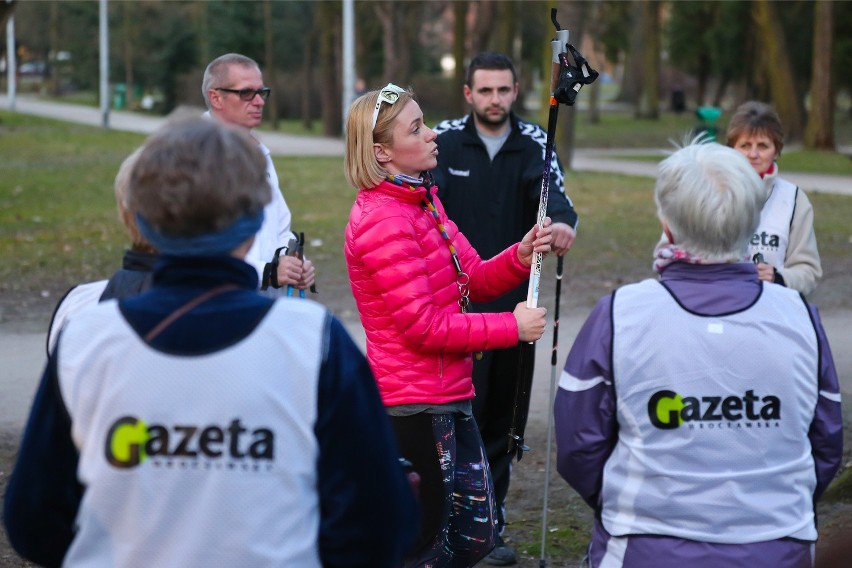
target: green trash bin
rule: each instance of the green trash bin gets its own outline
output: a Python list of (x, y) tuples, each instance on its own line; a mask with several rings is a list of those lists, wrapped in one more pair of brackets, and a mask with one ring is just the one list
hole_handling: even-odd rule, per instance
[(707, 106), (701, 106), (696, 109), (695, 113), (700, 122), (694, 129), (694, 135), (697, 136), (705, 132), (707, 141), (717, 142), (718, 129), (716, 123), (721, 115), (721, 109), (717, 107)]
[(119, 110), (123, 109), (126, 105), (126, 83), (116, 83), (113, 88), (113, 108)]

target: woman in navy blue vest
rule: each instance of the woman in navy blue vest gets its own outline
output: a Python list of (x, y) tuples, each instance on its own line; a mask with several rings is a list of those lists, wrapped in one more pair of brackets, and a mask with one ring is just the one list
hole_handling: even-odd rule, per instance
[(400, 463), (396, 443), (367, 361), (341, 325), (324, 307), (312, 301), (261, 296), (256, 269), (244, 260), (263, 219), (264, 205), (270, 200), (265, 158), (243, 132), (201, 118), (160, 130), (147, 141), (131, 172), (128, 204), (144, 237), (161, 253), (150, 289), (136, 296), (97, 303), (75, 314), (60, 334), (40, 384), (4, 502), (4, 520), (11, 544), (23, 557), (45, 566), (139, 567), (234, 566), (378, 566), (395, 568), (417, 535), (419, 509)]

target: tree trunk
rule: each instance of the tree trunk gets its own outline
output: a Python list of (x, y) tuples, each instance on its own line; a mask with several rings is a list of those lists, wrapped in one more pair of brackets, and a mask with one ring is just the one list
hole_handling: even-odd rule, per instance
[(642, 71), (640, 84), (641, 88), (636, 114), (637, 118), (650, 119), (659, 119), (659, 93), (658, 82), (659, 78), (660, 38), (660, 18), (659, 13), (660, 3), (656, 0), (642, 0), (640, 3), (642, 10), (641, 26), (642, 30)]
[(317, 35), (315, 27), (305, 34), (304, 42), (303, 61), (301, 95), (301, 107), (302, 123), (305, 129), (309, 131), (312, 129), (312, 113), (311, 102), (312, 98), (313, 68), (313, 59), (314, 43)]
[(453, 54), (455, 65), (453, 76), (453, 85), (452, 92), (454, 93), (452, 106), (454, 116), (460, 116), (465, 114), (466, 108), (465, 100), (459, 94), (463, 93), (463, 89), (465, 82), (465, 72), (466, 68), (465, 57), (466, 18), (468, 3), (460, 0), (453, 3), (454, 25)]
[[(555, 33), (552, 33), (553, 29), (552, 24), (548, 29), (549, 33), (541, 38), (540, 45), (542, 75), (541, 76), (541, 86), (539, 98), (539, 105), (538, 120), (539, 124), (546, 126), (548, 122), (549, 108), (551, 92), (552, 68), (553, 63), (552, 50), (550, 40), (555, 39)], [(554, 0), (550, 0), (545, 4), (548, 15), (551, 9), (556, 8), (558, 3)], [(565, 18), (559, 13), (557, 13), (557, 20), (561, 20), (560, 25), (564, 28), (568, 28), (570, 33), (572, 31), (570, 27), (565, 24)], [(574, 38), (569, 38), (572, 42)]]
[(398, 54), (400, 47), (399, 37), (403, 37), (398, 32), (396, 10), (397, 12), (397, 2), (376, 2), (374, 5), (374, 11), (382, 27), (383, 55), (383, 83), (394, 81), (399, 82), (399, 65)]
[(615, 98), (619, 102), (634, 104), (638, 103), (641, 92), (643, 54), (643, 26), (637, 24), (643, 20), (644, 7), (641, 1), (631, 2), (631, 21), (638, 25), (633, 25), (630, 34), (630, 48), (624, 55), (623, 65), (624, 69), (618, 96)]
[[(417, 38), (422, 27), (424, 7), (420, 2), (400, 2), (397, 8), (397, 31), (396, 38)], [(409, 41), (401, 41), (396, 47), (398, 54), (398, 60), (397, 75), (390, 80), (396, 82), (401, 86), (407, 86), (411, 83), (412, 55), (412, 46), (417, 42)]]
[(61, 79), (60, 74), (60, 63), (58, 58), (59, 46), (59, 4), (58, 0), (53, 0), (50, 5), (49, 28), (50, 52), (52, 55), (50, 62), (50, 72), (49, 91), (52, 96), (58, 96), (60, 93), (60, 83)]
[(774, 3), (767, 0), (756, 0), (752, 5), (752, 14), (756, 29), (757, 45), (762, 46), (763, 65), (770, 100), (778, 113), (786, 132), (787, 140), (802, 140), (803, 128), (802, 114), (797, 96), (797, 85), (793, 78), (792, 68), (786, 48), (786, 43)]
[(698, 76), (698, 81), (696, 98), (697, 106), (703, 106), (707, 98), (707, 93), (709, 80), (711, 73), (711, 69), (710, 60), (708, 54), (703, 53), (699, 55)]
[(727, 89), (730, 82), (729, 78), (725, 74), (719, 78), (712, 101), (712, 105), (716, 107), (721, 107), (722, 99)]
[(489, 49), (491, 41), (496, 8), (493, 0), (480, 0), (474, 4), (475, 10), (474, 27), (472, 31), (470, 45), (471, 47), (470, 52), (472, 56)]
[(196, 20), (198, 53), (199, 57), (199, 63), (201, 67), (206, 67), (211, 60), (210, 55), (209, 25), (207, 0), (198, 0), (195, 4), (193, 12)]
[(834, 104), (832, 77), (833, 27), (833, 3), (829, 0), (817, 0), (815, 4), (814, 35), (810, 106), (804, 140), (805, 147), (811, 149), (834, 150), (835, 146), (833, 124)]
[[(589, 95), (585, 86), (580, 94), (575, 105), (570, 107), (564, 106), (560, 111), (560, 119), (558, 123), (556, 142), (557, 154), (560, 158), (565, 169), (570, 169), (573, 157), (577, 115), (580, 103), (579, 97)], [(566, 5), (565, 14), (557, 16), (563, 28), (569, 29), (570, 33), (569, 42), (576, 47), (582, 45), (588, 13), (588, 7), (592, 4), (585, 2), (573, 2)]]
[(341, 27), (337, 2), (318, 2), (316, 12), (316, 25), (319, 30), (321, 77), (322, 88), (320, 90), (321, 112), (324, 135), (336, 137), (340, 135), (342, 114), (340, 93), (341, 89), (337, 67), (337, 53), (339, 52), (336, 31)]
[(264, 0), (263, 5), (264, 33), (265, 84), (272, 86), (273, 90), (268, 102), (268, 116), (273, 130), (278, 130), (279, 126), (279, 112), (276, 93), (276, 89), (277, 85), (274, 52), (274, 43), (273, 22), (272, 7), (271, 0)]
[[(602, 73), (602, 69), (597, 69), (598, 63), (605, 60), (603, 53), (603, 49), (598, 40), (599, 34), (599, 26), (600, 4), (596, 2), (590, 7), (590, 11), (587, 15), (588, 21), (587, 29), (591, 39), (590, 45), (593, 53), (585, 54), (590, 64), (594, 68)], [(587, 119), (590, 124), (600, 124), (600, 97), (603, 81), (599, 78), (597, 81), (585, 88), (588, 99), (588, 110)]]
[(506, 54), (514, 60), (516, 64), (520, 63), (519, 54), (514, 51), (515, 39), (520, 30), (516, 24), (519, 16), (517, 8), (517, 2), (513, 0), (509, 0), (496, 3), (495, 30), (493, 37), (492, 45), (494, 50)]
[(134, 85), (135, 79), (134, 74), (133, 51), (133, 46), (135, 42), (135, 32), (137, 23), (135, 22), (134, 13), (137, 7), (131, 2), (121, 3), (122, 11), (122, 54), (124, 67), (125, 97), (125, 108), (129, 110), (133, 108), (134, 104)]

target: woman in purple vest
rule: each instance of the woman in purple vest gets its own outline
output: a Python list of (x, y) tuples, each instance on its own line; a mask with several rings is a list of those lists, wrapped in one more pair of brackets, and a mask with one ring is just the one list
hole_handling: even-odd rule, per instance
[(745, 159), (737, 151), (715, 143), (687, 145), (660, 163), (655, 193), (658, 215), (669, 244), (657, 247), (655, 267), (661, 277), (625, 286), (600, 300), (579, 333), (568, 356), (555, 401), (558, 471), (596, 512), (588, 554), (591, 567), (656, 568), (799, 568), (812, 567), (816, 537), (815, 504), (837, 472), (842, 458), (842, 421), (838, 378), (818, 312), (798, 292), (762, 281), (746, 252), (765, 202), (766, 188)]

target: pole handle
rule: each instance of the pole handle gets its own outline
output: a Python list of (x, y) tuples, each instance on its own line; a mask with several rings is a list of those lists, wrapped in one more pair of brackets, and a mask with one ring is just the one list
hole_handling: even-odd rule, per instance
[(568, 29), (562, 29), (556, 18), (556, 8), (551, 8), (551, 20), (556, 30), (556, 37), (551, 41), (552, 57), (552, 63), (550, 92), (551, 96), (555, 93), (558, 83), (560, 68), (560, 54), (567, 52), (570, 34)]

